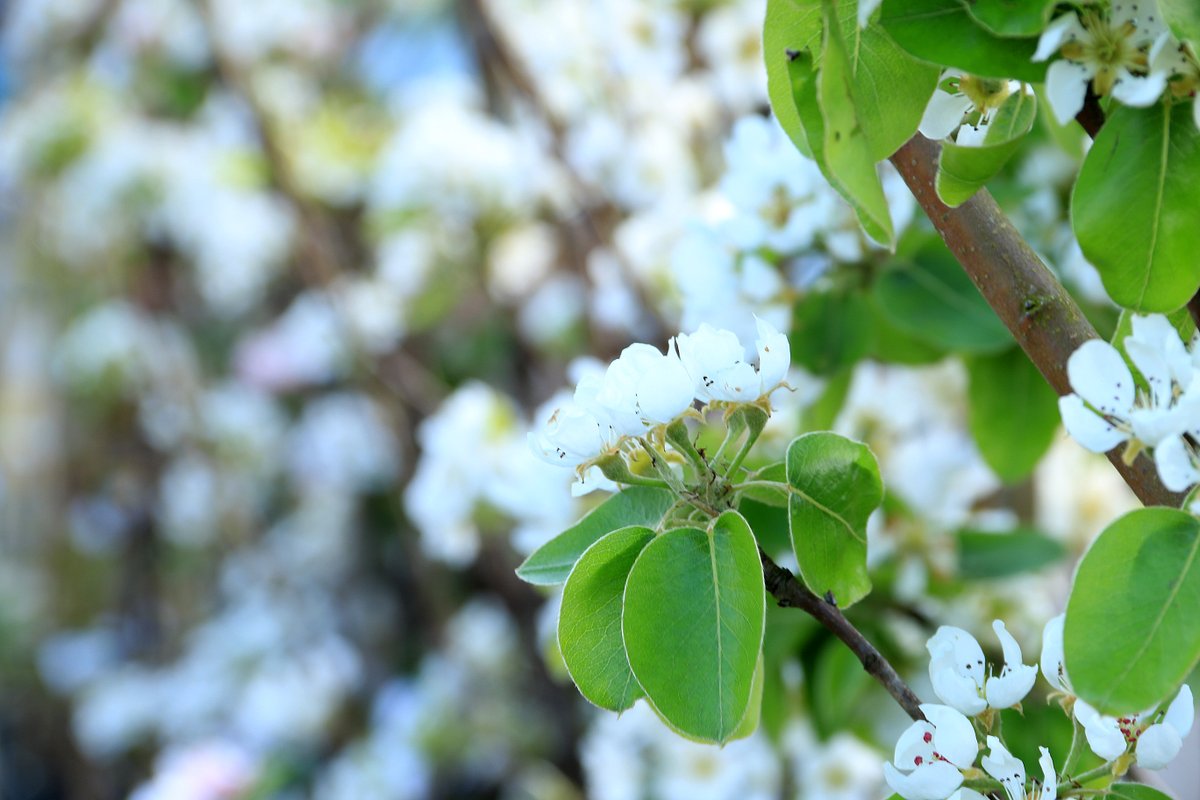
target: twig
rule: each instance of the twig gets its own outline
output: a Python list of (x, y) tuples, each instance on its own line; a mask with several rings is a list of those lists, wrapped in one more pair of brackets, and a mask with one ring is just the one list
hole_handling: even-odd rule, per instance
[(925, 718), (919, 707), (922, 702), (881, 654), (844, 616), (835, 605), (818, 597), (801, 584), (791, 572), (775, 563), (773, 559), (760, 549), (760, 554), (767, 591), (784, 607), (796, 607), (806, 612), (834, 634), (859, 658), (865, 670), (881, 684), (912, 719), (921, 721)]
[[(1009, 221), (985, 188), (955, 210), (947, 207), (939, 199), (934, 188), (940, 146), (917, 133), (891, 159), (926, 214), (986, 300), (1054, 390), (1061, 395), (1072, 392), (1066, 371), (1067, 359), (1081, 343), (1099, 336), (1072, 298)], [(1138, 458), (1129, 466), (1122, 461), (1120, 448), (1109, 452), (1107, 456), (1140, 500), (1147, 505), (1180, 506), (1183, 497), (1164, 488), (1150, 459)]]

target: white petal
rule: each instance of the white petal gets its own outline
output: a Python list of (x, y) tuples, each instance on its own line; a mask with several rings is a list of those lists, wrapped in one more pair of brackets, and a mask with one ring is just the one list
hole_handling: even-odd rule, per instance
[(1174, 728), (1182, 738), (1189, 734), (1193, 726), (1195, 712), (1193, 696), (1190, 686), (1184, 684), (1176, 697), (1169, 706), (1163, 721)]
[[(933, 757), (934, 749), (932, 742), (932, 736), (935, 729), (931, 722), (922, 720), (913, 723), (900, 736), (894, 750), (893, 763), (905, 769), (914, 769), (917, 765), (915, 760), (919, 757), (923, 763), (935, 760)], [(924, 740), (928, 734), (929, 741)]]
[(999, 676), (993, 676), (988, 678), (986, 686), (986, 696), (989, 706), (999, 709), (1011, 707), (1022, 701), (1032, 688), (1036, 680), (1037, 670), (1033, 665), (1018, 665), (1014, 667), (1005, 666), (1006, 671)]
[(759, 356), (759, 372), (763, 393), (772, 390), (786, 378), (790, 363), (790, 348), (787, 336), (756, 316), (755, 319), (758, 338), (756, 344)]
[(1128, 434), (1115, 427), (1106, 420), (1085, 406), (1081, 398), (1074, 394), (1059, 397), (1059, 407), (1064, 426), (1069, 434), (1082, 446), (1090, 451), (1099, 453), (1106, 452), (1129, 438)]
[(1080, 23), (1075, 13), (1071, 12), (1054, 19), (1046, 28), (1039, 39), (1038, 45), (1032, 60), (1036, 62), (1045, 60), (1058, 51), (1064, 41), (1070, 37), (1081, 38), (1089, 36)]
[(955, 139), (955, 143), (961, 146), (968, 147), (977, 147), (981, 146), (985, 143), (988, 132), (988, 123), (981, 123), (977, 125), (963, 125), (960, 129)]
[(1010, 800), (1025, 800), (1025, 790), (1024, 786), (1026, 774), (1024, 764), (1013, 756), (995, 736), (987, 736), (987, 743), (990, 752), (982, 758), (981, 765), (986, 772), (1002, 784)]
[(947, 799), (950, 800), (989, 800), (985, 796), (974, 790), (969, 788), (961, 788)]
[(736, 402), (750, 402), (757, 399), (761, 394), (761, 380), (757, 371), (749, 363), (741, 362), (713, 374), (716, 382), (707, 389), (712, 399), (717, 400)]
[(1050, 65), (1047, 72), (1045, 85), (1047, 100), (1059, 125), (1067, 125), (1083, 107), (1088, 85), (1092, 77), (1092, 71), (1085, 66), (1065, 60), (1058, 60)]
[(884, 763), (884, 773), (886, 782), (892, 790), (907, 800), (943, 800), (960, 787), (963, 781), (963, 774), (948, 762), (936, 761), (922, 766), (907, 774), (901, 772), (889, 763)]
[(933, 745), (936, 752), (952, 764), (964, 769), (968, 768), (974, 763), (978, 750), (974, 729), (967, 717), (955, 709), (948, 706), (933, 704), (921, 704), (920, 709), (930, 723), (934, 726)]
[(1125, 418), (1134, 403), (1135, 391), (1132, 375), (1121, 354), (1110, 344), (1097, 338), (1083, 343), (1068, 359), (1068, 377), (1074, 392), (1095, 408), (1105, 413)]
[(1200, 473), (1194, 465), (1186, 444), (1181, 436), (1170, 436), (1154, 447), (1154, 458), (1158, 473), (1163, 483), (1170, 491), (1183, 492), (1200, 481)]
[(857, 17), (859, 28), (865, 28), (869, 24), (870, 18), (874, 11), (881, 4), (882, 0), (858, 0)]
[(1134, 364), (1146, 380), (1151, 392), (1152, 401), (1157, 406), (1166, 406), (1172, 396), (1171, 373), (1164, 355), (1161, 343), (1136, 340), (1132, 337), (1128, 337), (1125, 342), (1126, 350)]
[(1151, 105), (1159, 98), (1166, 87), (1167, 77), (1165, 73), (1159, 72), (1150, 74), (1144, 77), (1135, 76), (1122, 69), (1121, 77), (1117, 79), (1112, 91), (1112, 96), (1125, 105), (1136, 107), (1146, 107)]
[(1074, 708), (1075, 717), (1084, 727), (1089, 746), (1095, 754), (1106, 760), (1113, 760), (1125, 752), (1127, 743), (1116, 719), (1102, 715), (1083, 700), (1077, 699)]
[(941, 700), (963, 713), (974, 716), (987, 708), (987, 702), (982, 695), (986, 666), (982, 650), (973, 636), (961, 629), (950, 626), (941, 626), (926, 644), (931, 656), (929, 671), (934, 691)]
[(1162, 723), (1152, 725), (1144, 731), (1139, 739), (1135, 750), (1138, 766), (1144, 768), (1152, 770), (1159, 770), (1163, 768), (1177, 756), (1182, 746), (1182, 739), (1177, 731), (1171, 726)]
[(1064, 662), (1063, 632), (1065, 620), (1065, 614), (1061, 614), (1049, 620), (1046, 624), (1043, 632), (1041, 662), (1041, 670), (1047, 681), (1057, 689), (1061, 691), (1072, 692), (1069, 680), (1067, 677)]
[(695, 387), (692, 379), (680, 360), (673, 355), (657, 358), (653, 367), (648, 369), (642, 374), (638, 394), (638, 403), (639, 409), (644, 418), (653, 423), (666, 423), (672, 421), (692, 405)]
[(1038, 800), (1054, 800), (1057, 796), (1057, 784), (1058, 778), (1050, 752), (1046, 747), (1039, 747), (1040, 754), (1039, 763), (1043, 772), (1043, 788)]
[(1005, 625), (1002, 620), (996, 619), (993, 623), (993, 629), (997, 636), (1001, 644), (1004, 660), (1006, 665), (1018, 665), (1023, 663), (1023, 655), (1019, 644), (1015, 639), (1007, 630)]
[(933, 94), (926, 108), (919, 127), (920, 133), (930, 139), (939, 140), (945, 138), (962, 123), (964, 116), (972, 106), (971, 100), (962, 94), (951, 94), (938, 89)]

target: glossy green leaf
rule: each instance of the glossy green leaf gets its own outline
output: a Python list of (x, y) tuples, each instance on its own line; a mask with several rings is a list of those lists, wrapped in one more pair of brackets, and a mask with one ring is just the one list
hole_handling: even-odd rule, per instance
[(1057, 0), (968, 0), (966, 8), (973, 19), (998, 36), (1039, 36), (1044, 29)]
[(518, 576), (529, 583), (537, 585), (554, 585), (565, 581), (576, 562), (585, 550), (605, 535), (619, 528), (636, 525), (655, 527), (675, 500), (670, 490), (637, 486), (627, 488), (611, 496), (582, 518), (579, 522), (539, 548), (527, 558), (517, 570)]
[(882, 312), (895, 326), (920, 339), (945, 350), (968, 353), (993, 353), (1010, 347), (1013, 341), (1011, 335), (986, 302), (950, 252), (939, 243), (924, 246), (916, 255), (913, 264), (899, 261), (878, 278), (873, 288), (875, 299)]
[(1114, 783), (1108, 790), (1107, 797), (1113, 800), (1175, 800), (1172, 796), (1145, 784), (1125, 783)]
[(974, 357), (968, 361), (968, 418), (969, 428), (985, 461), (1002, 480), (1010, 484), (1027, 477), (1049, 448), (1060, 423), (1057, 395), (1019, 346), (995, 355)]
[(648, 699), (667, 722), (683, 734), (702, 741), (722, 743), (734, 738), (751, 706), (754, 678), (762, 645), (765, 622), (765, 589), (757, 545), (747, 522), (735, 512), (725, 512), (706, 530), (683, 528), (663, 533), (645, 547), (630, 571), (624, 598), (623, 635), (630, 666)]
[(1200, 44), (1200, 5), (1194, 0), (1158, 0), (1157, 4), (1163, 19), (1167, 24), (1176, 38), (1183, 42), (1190, 42), (1194, 45)]
[[(895, 43), (877, 23), (860, 29), (857, 24), (857, 0), (838, 0), (837, 16), (846, 51), (850, 54), (850, 71), (854, 101), (868, 141), (872, 160), (877, 162), (890, 156), (915, 132), (937, 79), (938, 71), (912, 57)], [(788, 52), (809, 52), (808, 71), (813, 72), (813, 56), (821, 53), (823, 25), (820, 0), (768, 0), (764, 37), (764, 54), (768, 76), (768, 91), (772, 107), (782, 126), (803, 153), (812, 157), (811, 139), (792, 99), (793, 77), (789, 71)]]
[(1116, 715), (1143, 711), (1169, 698), (1200, 660), (1200, 567), (1196, 561), (1200, 543), (1200, 520), (1183, 511), (1166, 508), (1146, 508), (1127, 513), (1102, 532), (1081, 562), (1067, 607), (1064, 637), (1066, 667), (1077, 695), (1105, 713)]
[(823, 143), (820, 161), (824, 164), (826, 177), (853, 207), (865, 232), (876, 241), (889, 247), (894, 245), (894, 231), (890, 212), (867, 133), (869, 122), (861, 118), (855, 101), (853, 65), (831, 0), (825, 0), (822, 11), (825, 30), (820, 68), (817, 74), (817, 100), (823, 120)]
[(1028, 134), (1037, 118), (1036, 97), (1031, 92), (1017, 91), (1008, 97), (995, 112), (982, 144), (978, 146), (967, 146), (945, 141), (941, 149), (935, 186), (938, 195), (947, 206), (956, 207), (971, 197), (1002, 169), (1004, 165), (1018, 150), (1024, 137)]
[(880, 20), (883, 27), (899, 45), (915, 57), (943, 67), (952, 67), (977, 76), (1017, 79), (1028, 82), (1041, 82), (1045, 77), (1046, 63), (1033, 63), (1032, 58), (1036, 49), (1037, 37), (1001, 37), (979, 24), (968, 12), (964, 3), (959, 0), (884, 0)]
[(628, 709), (642, 693), (629, 666), (623, 643), (621, 621), (623, 596), (630, 569), (638, 556), (655, 535), (651, 529), (643, 527), (627, 527), (609, 533), (586, 550), (576, 563), (565, 583), (558, 625), (559, 647), (568, 672), (584, 697), (599, 707), (613, 711)]
[(970, 579), (989, 579), (1005, 577), (1035, 571), (1061, 560), (1067, 552), (1060, 542), (1034, 530), (1018, 529), (1007, 532), (960, 531), (957, 535), (959, 570), (962, 577)]
[(745, 715), (729, 739), (733, 740), (745, 738), (753, 734), (758, 728), (761, 721), (765, 679), (764, 655), (760, 650), (752, 682), (749, 704)]
[(1081, 168), (1071, 199), (1072, 226), (1085, 256), (1099, 271), (1105, 287), (1112, 299), (1121, 306), (1145, 312), (1174, 310), (1186, 304), (1200, 284), (1200, 225), (1196, 224), (1200, 200), (1200, 137), (1192, 120), (1191, 103), (1138, 108), (1116, 105), (1101, 129)]
[(827, 376), (846, 369), (868, 355), (874, 342), (873, 327), (874, 313), (867, 299), (861, 292), (809, 292), (794, 307), (790, 339), (792, 362), (819, 376)]
[[(787, 508), (789, 501), (790, 492), (786, 487), (781, 487), (777, 489), (772, 487), (752, 487), (744, 490), (743, 495), (765, 505), (777, 508)], [(762, 468), (754, 474), (754, 481), (786, 483), (786, 466), (782, 461)]]
[(801, 153), (811, 158), (812, 153), (801, 117), (793, 100), (793, 72), (796, 68), (788, 54), (819, 48), (822, 29), (820, 3), (797, 0), (768, 0), (763, 32), (763, 52), (767, 75), (769, 101), (773, 112), (780, 125)]
[(809, 589), (820, 596), (831, 593), (839, 606), (848, 607), (866, 595), (872, 586), (866, 570), (866, 524), (869, 514), (882, 503), (883, 489), (877, 462), (867, 446), (830, 432), (816, 432), (802, 435), (791, 442), (786, 455), (786, 473), (791, 492), (789, 507), (790, 531), (802, 578)]

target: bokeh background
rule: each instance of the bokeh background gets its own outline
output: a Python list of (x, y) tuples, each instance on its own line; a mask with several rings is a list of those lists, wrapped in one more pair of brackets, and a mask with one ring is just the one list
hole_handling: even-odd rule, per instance
[[(881, 762), (904, 718), (839, 645), (798, 613), (772, 610), (765, 724), (754, 737), (719, 750), (679, 740), (641, 705), (620, 717), (592, 710), (572, 688), (554, 651), (555, 597), (516, 580), (519, 560), (597, 501), (571, 492), (572, 474), (532, 458), (525, 438), (572, 382), (634, 340), (656, 343), (708, 321), (753, 341), (754, 314), (793, 332), (795, 392), (770, 423), (762, 459), (805, 429), (829, 427), (870, 442), (880, 457), (891, 500), (871, 525), (877, 589), (855, 617), (924, 692), (924, 640), (940, 622), (985, 634), (998, 614), (1036, 660), (1042, 624), (1063, 606), (1073, 560), (1097, 531), (1134, 501), (1109, 467), (1059, 436), (1033, 477), (1005, 487), (982, 461), (967, 429), (963, 362), (883, 327), (848, 343), (811, 309), (840, 308), (892, 258), (858, 233), (853, 215), (769, 118), (761, 50), (762, 0), (8, 0), (0, 11), (0, 799), (140, 800), (506, 798), (880, 800)], [(1079, 151), (1044, 136), (996, 184), (1019, 227), (1101, 319), (1112, 312), (1071, 237), (1063, 208)], [(962, 557), (961, 530), (1005, 530), (1030, 525), (1055, 546), (1037, 569), (990, 580)], [(915, 242), (930, 237), (901, 181), (885, 176), (894, 218)], [(1025, 703), (1032, 731), (1059, 742), (1063, 724), (1039, 695)]]

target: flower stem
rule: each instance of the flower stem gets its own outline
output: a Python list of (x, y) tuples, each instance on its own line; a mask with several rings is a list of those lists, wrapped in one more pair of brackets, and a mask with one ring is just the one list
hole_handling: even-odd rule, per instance
[(1084, 789), (1078, 784), (1083, 784), (1099, 778), (1111, 775), (1112, 767), (1112, 762), (1105, 762), (1105, 763), (1093, 769), (1080, 774), (1071, 779), (1060, 782), (1058, 786), (1058, 793), (1063, 796), (1078, 793), (1072, 790)]
[(1085, 738), (1083, 727), (1072, 712), (1073, 733), (1069, 752), (1061, 770), (1061, 774), (1068, 775), (1074, 772), (1080, 757), (1082, 756)]

